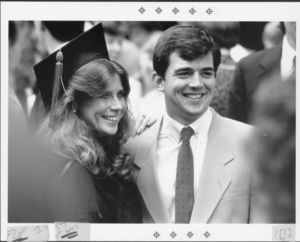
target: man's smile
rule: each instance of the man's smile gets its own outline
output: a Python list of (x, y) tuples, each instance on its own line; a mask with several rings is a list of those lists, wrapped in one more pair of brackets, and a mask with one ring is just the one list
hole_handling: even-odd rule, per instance
[(204, 97), (206, 93), (182, 93), (182, 95), (186, 98), (194, 100), (196, 100), (200, 99)]

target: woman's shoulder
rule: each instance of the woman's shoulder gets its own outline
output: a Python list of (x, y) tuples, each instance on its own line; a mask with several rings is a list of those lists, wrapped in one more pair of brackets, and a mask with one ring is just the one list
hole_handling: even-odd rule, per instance
[(98, 214), (99, 210), (97, 192), (93, 183), (92, 177), (85, 167), (82, 166), (79, 162), (75, 161), (70, 161), (62, 160), (62, 167), (58, 181), (57, 192), (59, 198), (61, 198), (62, 204), (64, 212), (63, 213), (66, 219), (69, 220), (91, 222), (96, 222), (97, 220), (93, 214)]
[(81, 186), (89, 186), (88, 189), (89, 190), (91, 189), (90, 185), (91, 186), (93, 182), (92, 176), (86, 168), (76, 160), (64, 160), (64, 158), (61, 162), (60, 178), (62, 181), (69, 180), (75, 184), (77, 184)]

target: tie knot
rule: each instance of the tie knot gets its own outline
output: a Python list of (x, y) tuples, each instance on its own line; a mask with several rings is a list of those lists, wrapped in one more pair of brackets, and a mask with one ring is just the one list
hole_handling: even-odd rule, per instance
[(181, 138), (182, 142), (188, 142), (193, 134), (194, 134), (194, 130), (189, 126), (188, 127), (184, 127), (181, 131)]

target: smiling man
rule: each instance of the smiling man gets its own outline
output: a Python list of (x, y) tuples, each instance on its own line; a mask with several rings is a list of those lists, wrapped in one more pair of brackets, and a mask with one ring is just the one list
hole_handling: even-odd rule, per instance
[(164, 93), (166, 110), (158, 122), (128, 143), (128, 149), (136, 165), (136, 181), (145, 203), (144, 212), (144, 222), (157, 223), (247, 223), (250, 219), (250, 206), (249, 183), (246, 161), (242, 147), (244, 140), (252, 130), (251, 126), (222, 117), (209, 107), (214, 94), (217, 68), (220, 62), (220, 51), (209, 33), (202, 27), (196, 25), (192, 26), (177, 25), (166, 30), (158, 41), (154, 50), (153, 63), (154, 70), (153, 79), (158, 89)]

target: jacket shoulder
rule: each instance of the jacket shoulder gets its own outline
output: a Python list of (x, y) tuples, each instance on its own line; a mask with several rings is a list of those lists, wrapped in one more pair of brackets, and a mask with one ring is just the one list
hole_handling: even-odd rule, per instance
[(218, 126), (220, 130), (218, 131), (222, 132), (223, 135), (229, 135), (226, 137), (230, 137), (233, 139), (243, 139), (249, 137), (255, 129), (255, 127), (251, 125), (235, 120), (225, 117), (222, 116), (218, 114), (215, 115), (217, 115), (216, 119), (217, 119)]
[(248, 67), (249, 66), (257, 65), (259, 63), (263, 60), (274, 60), (274, 58), (276, 59), (279, 54), (280, 56), (281, 51), (281, 47), (280, 45), (269, 49), (264, 49), (253, 53), (243, 58), (239, 61), (238, 65), (243, 67), (244, 66)]

